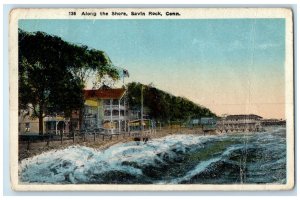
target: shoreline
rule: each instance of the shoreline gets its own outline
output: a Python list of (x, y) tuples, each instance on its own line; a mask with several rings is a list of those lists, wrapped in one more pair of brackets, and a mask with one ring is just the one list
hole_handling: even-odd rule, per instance
[[(70, 146), (78, 146), (76, 145), (88, 147), (98, 150), (102, 151), (116, 144), (129, 142), (134, 141), (134, 137), (126, 135), (127, 136), (121, 135), (117, 135), (119, 136), (114, 135), (111, 139), (107, 138), (107, 137), (103, 140), (102, 136), (97, 135), (94, 142), (94, 135), (86, 135), (86, 139), (84, 142), (80, 136), (77, 136), (74, 143), (72, 139), (64, 139), (62, 145), (60, 140), (52, 141), (47, 146), (47, 141), (31, 142), (28, 151), (28, 142), (18, 142), (18, 160), (19, 162), (25, 159), (50, 151), (55, 150), (59, 150), (64, 149)], [(218, 135), (223, 134), (214, 131), (204, 132), (201, 127), (197, 127), (189, 128), (181, 127), (175, 128), (165, 127), (161, 129), (157, 129), (155, 134), (151, 135), (150, 140), (154, 139), (161, 138), (172, 135), (183, 135), (181, 134), (187, 135), (191, 134), (196, 135)], [(225, 134), (235, 134), (238, 132), (231, 132)], [(248, 132), (243, 132), (243, 134), (252, 134), (251, 132), (247, 133)]]
[[(109, 139), (102, 140), (102, 137), (96, 137), (96, 141), (94, 141), (94, 137), (95, 136), (91, 135), (86, 136), (86, 141), (82, 141), (78, 138), (74, 143), (72, 139), (66, 140), (65, 139), (61, 145), (61, 141), (51, 141), (48, 146), (46, 141), (34, 142), (30, 143), (29, 150), (27, 150), (28, 145), (27, 142), (22, 142), (18, 144), (18, 160), (19, 162), (25, 159), (53, 150), (59, 150), (64, 149), (68, 147), (77, 145), (84, 146), (92, 148), (99, 150), (104, 150), (116, 144), (120, 143), (124, 143), (134, 141), (132, 136), (125, 136), (121, 135), (117, 136), (113, 136)], [(169, 128), (162, 128), (161, 130), (157, 130), (156, 134), (152, 134), (150, 140), (164, 137), (170, 135), (189, 134), (204, 135), (202, 128), (177, 128), (173, 129)], [(216, 135), (216, 133), (205, 133), (208, 135)]]

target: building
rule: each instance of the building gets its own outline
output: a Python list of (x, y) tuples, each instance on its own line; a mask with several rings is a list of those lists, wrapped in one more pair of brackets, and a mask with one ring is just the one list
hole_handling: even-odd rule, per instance
[(286, 120), (280, 119), (265, 119), (261, 120), (262, 125), (265, 126), (285, 126), (286, 124)]
[(215, 125), (216, 123), (216, 118), (212, 117), (202, 117), (200, 118), (194, 118), (190, 119), (189, 124), (193, 126), (197, 126), (210, 125)]
[[(84, 90), (84, 96), (85, 100), (83, 113), (82, 125), (82, 129), (91, 130), (99, 128), (116, 129), (120, 131), (127, 131), (128, 111), (125, 99), (126, 88), (101, 88), (96, 90)], [(80, 121), (79, 116), (80, 111), (73, 111), (71, 117), (69, 118), (64, 117), (63, 113), (61, 114), (45, 116), (43, 119), (43, 133), (51, 133), (53, 134), (68, 133), (73, 130), (79, 130), (79, 125)], [(23, 111), (20, 111), (19, 116), (19, 134), (39, 134), (39, 122), (38, 118), (34, 118), (30, 117), (32, 115), (32, 111), (27, 112)]]
[[(67, 133), (69, 132), (69, 125), (70, 119), (63, 116), (63, 114), (58, 114), (53, 116), (48, 115), (43, 118), (43, 133), (50, 133), (54, 134)], [(19, 111), (18, 122), (18, 130), (19, 134), (26, 134), (35, 135), (39, 134), (39, 119), (36, 117), (31, 117), (33, 113), (33, 109), (29, 109), (29, 111), (27, 111), (23, 110)]]
[(225, 121), (229, 123), (232, 122), (239, 122), (244, 123), (256, 121), (259, 121), (263, 118), (257, 115), (251, 114), (248, 115), (229, 115), (225, 117)]
[(128, 130), (126, 126), (128, 119), (128, 111), (125, 99), (126, 88), (98, 88), (100, 89), (84, 90), (84, 94), (85, 102), (83, 116), (83, 122), (82, 127), (85, 129), (94, 129), (101, 128), (116, 129), (120, 131)]
[(215, 125), (216, 123), (216, 119), (213, 117), (202, 117), (200, 120), (200, 124), (203, 125)]
[(220, 130), (225, 130), (226, 132), (229, 130), (233, 131), (236, 130), (236, 131), (241, 130), (244, 132), (245, 131), (258, 131), (262, 130), (261, 122), (263, 118), (257, 115), (251, 114), (247, 115), (231, 115), (225, 116), (221, 118), (217, 121), (217, 128)]
[(44, 133), (48, 133), (58, 135), (61, 133), (65, 134), (70, 132), (69, 128), (70, 122), (70, 118), (66, 118), (63, 113), (59, 115), (51, 115), (44, 117), (43, 121), (44, 125)]
[[(39, 122), (38, 118), (32, 118), (31, 116), (33, 111), (31, 110), (28, 111), (22, 110), (19, 111), (18, 120), (18, 130), (19, 134), (30, 134), (34, 133), (38, 134), (39, 132)], [(44, 128), (45, 130), (45, 127)]]

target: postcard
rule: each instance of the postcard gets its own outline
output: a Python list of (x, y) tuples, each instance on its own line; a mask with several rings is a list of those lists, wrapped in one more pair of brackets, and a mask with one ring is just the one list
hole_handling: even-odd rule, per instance
[(190, 191), (213, 190), (249, 191), (262, 190), (291, 190), (294, 186), (294, 142), (293, 31), (292, 10), (284, 8), (113, 8), (23, 9), (11, 10), (9, 30), (10, 82), (10, 165), (11, 187), (17, 191)]

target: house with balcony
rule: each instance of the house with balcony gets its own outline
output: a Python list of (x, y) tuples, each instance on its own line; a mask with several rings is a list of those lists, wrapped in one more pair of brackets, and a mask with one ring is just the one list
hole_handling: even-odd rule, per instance
[(126, 88), (100, 88), (98, 89), (84, 90), (84, 96), (85, 100), (82, 127), (85, 129), (96, 129), (100, 128), (115, 129), (119, 131), (123, 131), (127, 130), (128, 111), (125, 99)]

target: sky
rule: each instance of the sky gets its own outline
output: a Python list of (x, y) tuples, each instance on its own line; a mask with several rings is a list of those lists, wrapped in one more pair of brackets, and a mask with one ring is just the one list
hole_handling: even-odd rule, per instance
[(218, 115), (227, 114), (256, 114), (266, 118), (280, 118), (285, 119), (285, 72), (284, 68), (285, 58), (285, 19), (169, 19), (102, 20), (19, 20), (19, 28), (31, 32), (41, 31), (58, 36), (71, 43), (86, 45), (93, 48), (105, 51), (115, 65), (128, 70), (131, 77), (125, 79), (125, 83), (136, 81), (145, 84), (152, 83), (155, 87), (175, 95), (185, 97), (200, 105), (205, 106)]

